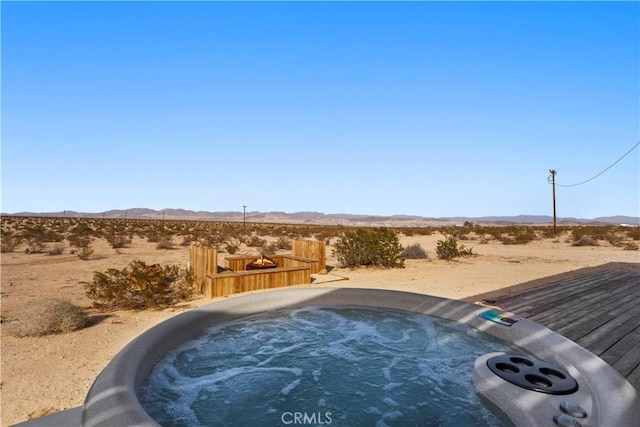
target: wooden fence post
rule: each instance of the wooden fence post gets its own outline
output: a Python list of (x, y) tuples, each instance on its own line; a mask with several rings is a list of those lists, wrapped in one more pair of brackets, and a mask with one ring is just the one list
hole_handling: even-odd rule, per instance
[(206, 247), (199, 244), (192, 243), (189, 248), (190, 266), (193, 272), (194, 279), (200, 291), (203, 292), (205, 285), (205, 281), (208, 274), (217, 274), (217, 249), (213, 247)]

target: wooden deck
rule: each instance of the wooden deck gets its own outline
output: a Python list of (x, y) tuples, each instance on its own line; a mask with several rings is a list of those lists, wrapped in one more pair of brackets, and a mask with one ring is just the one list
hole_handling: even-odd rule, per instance
[(534, 321), (549, 328), (579, 344), (601, 358), (615, 369), (640, 391), (640, 264), (609, 263), (598, 267), (583, 269), (570, 273), (556, 276), (492, 293), (478, 295), (466, 300), (475, 302), (481, 300)]

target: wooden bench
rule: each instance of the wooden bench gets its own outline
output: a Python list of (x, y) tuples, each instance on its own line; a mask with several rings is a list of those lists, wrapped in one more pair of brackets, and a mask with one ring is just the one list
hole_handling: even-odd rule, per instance
[[(290, 266), (286, 267), (280, 267), (258, 270), (247, 270), (231, 271), (215, 274), (210, 274), (206, 275), (204, 290), (205, 295), (211, 298), (226, 296), (237, 293), (268, 289), (283, 287), (298, 284), (310, 284), (311, 280), (310, 269), (306, 266)], [(248, 262), (256, 258), (252, 257)]]

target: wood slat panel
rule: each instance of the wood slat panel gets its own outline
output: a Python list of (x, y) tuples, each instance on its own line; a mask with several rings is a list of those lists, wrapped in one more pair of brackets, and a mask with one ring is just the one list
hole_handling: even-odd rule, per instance
[(319, 241), (314, 241), (302, 239), (296, 239), (292, 241), (292, 248), (293, 256), (317, 261), (317, 265), (312, 266), (311, 274), (314, 274), (322, 272), (326, 272), (326, 243)]
[(612, 346), (626, 335), (634, 330), (640, 323), (640, 305), (636, 305), (602, 324), (591, 332), (576, 341), (580, 345), (599, 355)]
[(543, 321), (547, 324), (552, 325), (556, 322), (564, 323), (564, 319), (568, 316), (579, 315), (586, 313), (590, 315), (594, 314), (593, 305), (593, 300), (596, 299), (600, 300), (600, 311), (605, 312), (614, 307), (620, 305), (623, 299), (629, 297), (636, 299), (636, 294), (639, 290), (630, 295), (628, 287), (617, 287), (613, 289), (608, 289), (605, 287), (597, 287), (598, 291), (586, 293), (582, 293), (576, 298), (569, 298), (564, 304), (550, 308), (546, 311), (541, 311), (530, 316), (530, 319), (538, 322)]
[(206, 284), (205, 281), (208, 274), (213, 274), (217, 273), (217, 249), (212, 247), (208, 247), (198, 244), (192, 243), (189, 248), (189, 258), (190, 268), (192, 269), (196, 286), (200, 292), (204, 292)]
[(295, 266), (293, 267), (283, 267), (261, 270), (243, 270), (235, 272), (231, 271), (207, 276), (206, 287), (206, 295), (210, 297), (222, 297), (237, 293), (254, 291), (277, 288), (299, 284), (311, 284), (311, 277), (309, 268), (301, 266)]
[(604, 361), (608, 363), (624, 376), (630, 375), (636, 367), (640, 366), (640, 327), (637, 327), (635, 330), (625, 336), (600, 356)]
[(508, 297), (500, 299), (501, 304), (506, 304), (513, 310), (517, 310), (520, 314), (524, 316), (526, 312), (533, 310), (539, 312), (540, 303), (546, 303), (549, 299), (570, 295), (574, 295), (579, 291), (587, 289), (598, 281), (607, 274), (602, 273), (597, 275), (587, 275), (568, 280), (565, 282), (555, 282), (539, 289), (537, 288), (519, 293), (513, 294)]
[(590, 304), (595, 300), (605, 301), (611, 297), (623, 295), (629, 290), (624, 282), (607, 277), (603, 277), (598, 281), (588, 280), (588, 287), (576, 286), (575, 290), (570, 286), (564, 286), (574, 292), (570, 293), (564, 293), (560, 296), (552, 295), (538, 302), (544, 302), (544, 304), (537, 304), (537, 312), (530, 317), (536, 321), (572, 311), (582, 311), (583, 309), (578, 307), (579, 305)]

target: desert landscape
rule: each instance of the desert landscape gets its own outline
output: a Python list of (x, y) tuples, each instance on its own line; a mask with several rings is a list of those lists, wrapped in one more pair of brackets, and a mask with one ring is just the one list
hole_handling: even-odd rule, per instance
[[(95, 272), (124, 268), (136, 259), (148, 264), (175, 265), (186, 269), (189, 259), (188, 245), (195, 241), (218, 247), (220, 268), (228, 253), (258, 255), (267, 248), (276, 253), (287, 253), (286, 242), (294, 238), (326, 241), (327, 274), (314, 274), (312, 283), (294, 286), (308, 286), (382, 288), (474, 301), (474, 296), (519, 285), (534, 286), (553, 276), (613, 262), (632, 263), (640, 268), (640, 228), (605, 225), (562, 225), (554, 235), (551, 226), (453, 224), (424, 227), (394, 227), (402, 247), (419, 245), (427, 254), (427, 258), (405, 259), (404, 268), (365, 267), (349, 268), (341, 266), (334, 251), (342, 233), (351, 228), (339, 225), (223, 222), (188, 220), (140, 220), (24, 217), (2, 216), (1, 298), (2, 306), (1, 390), (1, 425), (6, 426), (81, 405), (94, 379), (112, 358), (128, 343), (145, 330), (172, 316), (213, 301), (201, 295), (162, 309), (127, 310), (123, 309), (99, 310), (86, 294), (85, 285), (92, 281)], [(39, 298), (63, 298), (83, 308), (90, 318), (90, 326), (69, 333), (20, 337), (8, 333), (23, 306)], [(471, 249), (473, 255), (449, 260), (439, 259), (435, 251), (440, 241), (451, 235), (456, 236), (459, 244)]]

